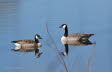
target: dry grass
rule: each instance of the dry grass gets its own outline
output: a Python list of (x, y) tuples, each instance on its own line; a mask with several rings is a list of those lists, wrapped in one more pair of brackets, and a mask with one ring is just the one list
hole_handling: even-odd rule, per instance
[(96, 43), (92, 46), (94, 46), (92, 49), (90, 57), (88, 58), (88, 62), (86, 72), (92, 72), (92, 63), (93, 65), (92, 61), (95, 55), (95, 53)]
[[(60, 54), (60, 51), (59, 51), (57, 46), (55, 42), (54, 41), (54, 40), (49, 32), (48, 25), (46, 23), (46, 29), (49, 36), (49, 37), (54, 45), (55, 47), (54, 48), (58, 53), (60, 59), (66, 71), (66, 72), (70, 72), (68, 70), (68, 68), (63, 58)], [(49, 43), (48, 45), (50, 46)]]

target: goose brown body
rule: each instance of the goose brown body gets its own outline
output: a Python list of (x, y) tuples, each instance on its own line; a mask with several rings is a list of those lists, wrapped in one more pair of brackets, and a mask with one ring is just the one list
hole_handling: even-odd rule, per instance
[(61, 41), (62, 43), (65, 47), (65, 52), (61, 52), (63, 53), (61, 54), (65, 56), (68, 55), (69, 50), (68, 45), (79, 46), (90, 45), (94, 44), (90, 42), (89, 39), (92, 35), (95, 35), (93, 34), (81, 34), (77, 33), (73, 34), (68, 34), (68, 29), (67, 24), (63, 24), (59, 27), (62, 28), (66, 29), (65, 30), (65, 33), (64, 34), (61, 38)]
[(23, 52), (28, 52), (35, 51), (35, 47), (41, 48), (42, 47), (41, 43), (35, 43), (35, 41), (33, 40), (15, 40), (17, 41), (12, 41), (12, 43), (16, 44), (20, 44), (21, 48), (17, 50)]
[(35, 36), (35, 40), (20, 40), (12, 41), (12, 43), (13, 43), (17, 46), (13, 49), (11, 49), (15, 51), (26, 52), (30, 52), (35, 51), (35, 55), (39, 57), (41, 54), (40, 52), (39, 54), (39, 50), (42, 46), (42, 45), (39, 41), (38, 39), (42, 39), (37, 33)]
[(95, 34), (81, 34), (77, 33), (75, 34), (69, 34), (67, 37), (63, 36), (62, 35), (61, 41), (64, 45), (65, 44), (77, 46), (81, 46), (93, 44), (88, 40), (89, 38), (90, 37)]

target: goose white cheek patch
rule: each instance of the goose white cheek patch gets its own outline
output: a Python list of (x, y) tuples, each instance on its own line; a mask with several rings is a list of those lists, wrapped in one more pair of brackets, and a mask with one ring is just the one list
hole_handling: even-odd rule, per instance
[(38, 36), (36, 36), (36, 39), (38, 39)]
[(67, 26), (65, 25), (62, 27), (65, 28)]

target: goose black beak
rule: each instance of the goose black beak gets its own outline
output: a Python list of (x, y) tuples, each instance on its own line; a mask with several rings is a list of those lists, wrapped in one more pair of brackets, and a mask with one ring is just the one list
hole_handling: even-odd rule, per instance
[(43, 39), (41, 37), (38, 39)]
[(59, 28), (62, 28), (62, 26), (59, 26)]
[(42, 39), (43, 38), (39, 36), (38, 39)]

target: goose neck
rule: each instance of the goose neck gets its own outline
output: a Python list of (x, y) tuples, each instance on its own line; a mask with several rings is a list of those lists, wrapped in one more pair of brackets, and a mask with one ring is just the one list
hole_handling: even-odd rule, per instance
[(39, 43), (39, 40), (35, 38), (35, 42), (38, 43)]
[(66, 25), (65, 30), (64, 36), (67, 37), (68, 35), (68, 29)]

